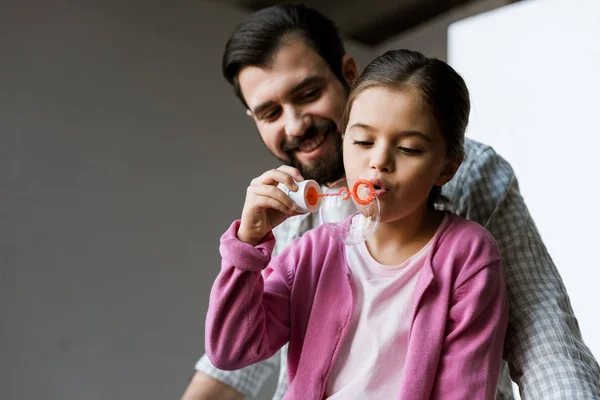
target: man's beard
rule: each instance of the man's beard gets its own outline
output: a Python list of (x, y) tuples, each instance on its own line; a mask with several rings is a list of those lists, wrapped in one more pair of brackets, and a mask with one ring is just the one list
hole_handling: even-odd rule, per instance
[[(289, 159), (281, 159), (281, 161), (298, 169), (305, 179), (313, 179), (321, 184), (325, 184), (334, 182), (340, 179), (344, 174), (342, 146), (342, 139), (341, 135), (337, 130), (336, 124), (330, 120), (323, 120), (307, 128), (305, 134), (301, 137), (294, 138), (284, 145), (283, 148)], [(329, 139), (327, 135), (333, 135), (334, 145), (334, 153), (315, 161), (309, 165), (302, 163), (295, 155), (297, 148), (304, 142), (320, 135), (325, 134), (324, 141)]]

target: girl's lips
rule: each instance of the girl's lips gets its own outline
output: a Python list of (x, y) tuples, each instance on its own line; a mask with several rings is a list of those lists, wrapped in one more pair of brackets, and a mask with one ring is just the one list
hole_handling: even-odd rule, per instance
[(378, 178), (372, 178), (374, 179), (369, 179), (369, 180), (374, 187), (375, 189), (375, 196), (379, 198), (380, 197), (384, 196), (386, 194), (390, 191), (389, 186), (386, 182)]
[(378, 178), (372, 178), (374, 179), (369, 179), (369, 180), (374, 187), (383, 189), (388, 190), (389, 190), (389, 185), (384, 181)]
[(382, 188), (378, 189), (376, 187), (375, 193), (375, 197), (379, 198), (383, 196), (389, 192), (389, 190), (387, 189)]

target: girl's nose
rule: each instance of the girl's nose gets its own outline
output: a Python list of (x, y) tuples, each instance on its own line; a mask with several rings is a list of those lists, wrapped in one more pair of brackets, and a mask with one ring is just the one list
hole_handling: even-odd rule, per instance
[(388, 148), (384, 148), (381, 145), (380, 148), (374, 148), (370, 160), (370, 168), (374, 169), (381, 172), (392, 172), (394, 169), (393, 155), (391, 153)]

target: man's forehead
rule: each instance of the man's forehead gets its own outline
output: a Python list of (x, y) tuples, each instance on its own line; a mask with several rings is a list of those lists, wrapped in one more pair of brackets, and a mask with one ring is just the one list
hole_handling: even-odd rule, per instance
[(250, 107), (271, 97), (281, 97), (288, 94), (304, 81), (312, 77), (317, 77), (323, 80), (331, 79), (332, 75), (328, 65), (316, 52), (301, 41), (296, 41), (291, 44), (285, 45), (277, 52), (268, 65), (264, 66), (248, 66), (241, 69), (238, 76), (241, 91), (246, 101)]
[(248, 70), (246, 75), (241, 73), (239, 80), (242, 93), (249, 106), (252, 107), (267, 100), (272, 101), (282, 100), (291, 95), (296, 91), (305, 86), (327, 82), (328, 76), (318, 71), (295, 71), (291, 70), (285, 73), (267, 73), (265, 74), (260, 71), (254, 71)]

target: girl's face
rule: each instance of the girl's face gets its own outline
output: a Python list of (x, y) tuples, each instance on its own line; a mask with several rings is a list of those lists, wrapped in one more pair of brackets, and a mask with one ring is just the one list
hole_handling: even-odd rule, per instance
[(408, 217), (416, 212), (425, 212), (428, 196), (433, 185), (442, 185), (451, 179), (455, 171), (452, 163), (447, 162), (446, 153), (446, 143), (428, 106), (415, 89), (397, 90), (376, 86), (364, 89), (353, 102), (343, 141), (343, 155), (345, 171), (350, 185), (354, 179), (369, 179), (374, 185), (382, 208), (381, 223), (390, 222)]

